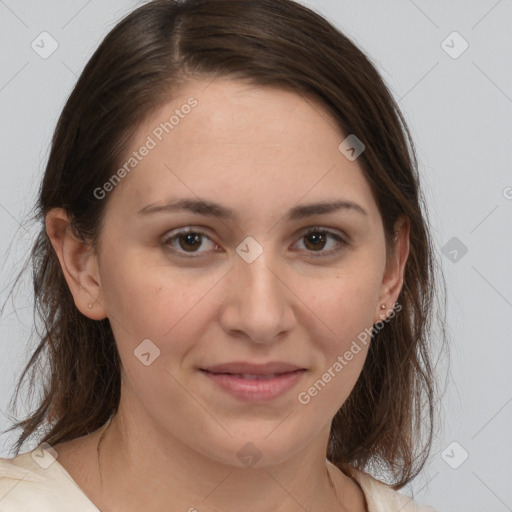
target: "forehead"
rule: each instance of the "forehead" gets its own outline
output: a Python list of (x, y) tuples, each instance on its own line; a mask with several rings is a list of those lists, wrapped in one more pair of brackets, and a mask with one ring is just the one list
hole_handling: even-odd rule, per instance
[(192, 81), (175, 93), (170, 100), (155, 111), (139, 128), (125, 161), (131, 157), (135, 165), (117, 188), (114, 195), (133, 211), (148, 204), (176, 197), (193, 195), (218, 201), (223, 197), (225, 204), (234, 210), (255, 204), (261, 209), (296, 204), (303, 198), (310, 200), (324, 199), (337, 193), (357, 199), (371, 209), (372, 197), (369, 187), (358, 163), (347, 159), (338, 148), (345, 137), (326, 108), (315, 98), (275, 87), (263, 87), (226, 79)]

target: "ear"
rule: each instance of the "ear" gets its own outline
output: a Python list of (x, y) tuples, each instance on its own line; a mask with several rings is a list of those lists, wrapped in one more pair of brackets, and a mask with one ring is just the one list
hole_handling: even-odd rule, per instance
[(63, 273), (72, 295), (76, 306), (82, 314), (94, 320), (100, 320), (106, 318), (107, 312), (102, 303), (101, 283), (98, 270), (97, 256), (90, 244), (79, 239), (76, 235), (71, 225), (70, 220), (65, 210), (61, 208), (53, 208), (47, 214), (45, 220), (46, 230), (60, 263)]
[[(410, 221), (408, 217), (401, 216), (397, 221), (394, 228), (394, 245), (391, 249), (387, 260), (379, 297), (376, 314), (377, 318), (374, 322), (385, 320), (390, 314), (403, 286), (404, 274), (405, 267), (409, 252)], [(387, 308), (381, 309), (381, 304), (385, 304)]]

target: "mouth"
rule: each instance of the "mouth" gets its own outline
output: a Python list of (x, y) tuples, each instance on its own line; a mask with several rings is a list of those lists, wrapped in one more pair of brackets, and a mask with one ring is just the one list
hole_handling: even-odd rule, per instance
[[(224, 373), (210, 372), (206, 370), (202, 370), (213, 375), (224, 375), (247, 380), (267, 380), (275, 378), (281, 376), (285, 375), (288, 373), (292, 373), (294, 372), (289, 372), (277, 373), (265, 375), (261, 375), (244, 373), (245, 374), (239, 373)], [(299, 371), (301, 370), (296, 370)]]
[(276, 361), (263, 364), (257, 364), (246, 362), (234, 362), (224, 363), (206, 367), (201, 369), (208, 372), (217, 374), (222, 373), (226, 374), (249, 375), (264, 376), (284, 374), (299, 370), (306, 370), (303, 367), (284, 362)]
[(300, 366), (279, 362), (273, 362), (261, 365), (242, 362), (236, 362), (200, 368), (201, 373), (216, 384), (217, 389), (229, 394), (240, 400), (254, 402), (268, 401), (280, 397), (293, 388), (307, 370)]

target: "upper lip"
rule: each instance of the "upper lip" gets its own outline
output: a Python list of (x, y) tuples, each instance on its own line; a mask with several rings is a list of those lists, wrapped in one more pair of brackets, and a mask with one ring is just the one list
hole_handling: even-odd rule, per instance
[(245, 374), (256, 375), (264, 375), (288, 373), (299, 370), (305, 370), (305, 368), (288, 363), (276, 361), (263, 364), (257, 364), (245, 362), (230, 362), (206, 367), (200, 369), (213, 373)]

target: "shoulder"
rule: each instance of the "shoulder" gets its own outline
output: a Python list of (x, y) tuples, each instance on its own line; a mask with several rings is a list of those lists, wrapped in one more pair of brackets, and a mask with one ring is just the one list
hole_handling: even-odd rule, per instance
[(349, 472), (352, 477), (359, 483), (366, 497), (369, 512), (437, 512), (434, 508), (419, 503), (415, 501), (410, 497), (400, 492), (393, 489), (387, 485), (376, 479), (369, 474), (362, 471), (351, 468)]
[(0, 458), (0, 511), (5, 512), (61, 512), (72, 510), (79, 512), (97, 512), (96, 508), (91, 506), (90, 502), (63, 468), (49, 452), (39, 448), (10, 459), (6, 458)]

